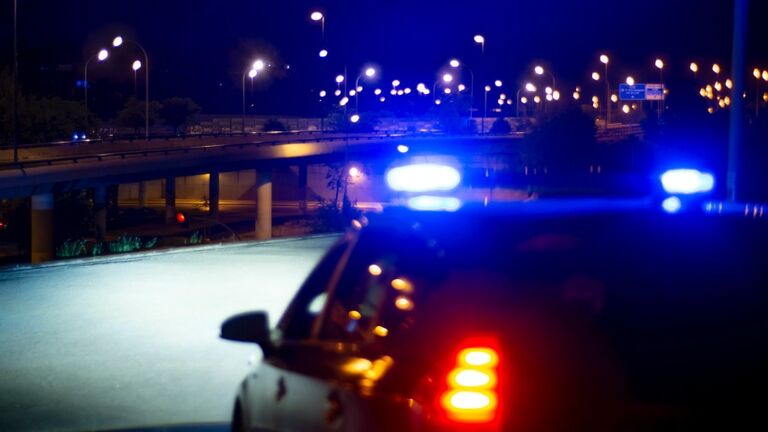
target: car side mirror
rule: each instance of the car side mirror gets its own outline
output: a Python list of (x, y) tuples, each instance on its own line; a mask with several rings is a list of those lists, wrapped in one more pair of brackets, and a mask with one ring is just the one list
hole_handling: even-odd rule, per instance
[(220, 338), (233, 341), (257, 343), (265, 353), (271, 351), (273, 347), (270, 335), (268, 313), (259, 311), (261, 312), (249, 312), (233, 316), (229, 318), (222, 324), (221, 329)]

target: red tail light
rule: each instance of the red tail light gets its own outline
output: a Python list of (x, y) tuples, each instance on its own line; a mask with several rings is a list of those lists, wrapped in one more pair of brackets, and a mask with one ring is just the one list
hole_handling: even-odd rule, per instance
[(479, 345), (473, 346), (460, 350), (457, 356), (455, 366), (446, 377), (447, 387), (440, 397), (440, 404), (449, 420), (464, 423), (489, 423), (496, 420), (499, 400), (497, 389), (498, 383), (498, 373), (499, 355), (497, 350), (488, 346)]

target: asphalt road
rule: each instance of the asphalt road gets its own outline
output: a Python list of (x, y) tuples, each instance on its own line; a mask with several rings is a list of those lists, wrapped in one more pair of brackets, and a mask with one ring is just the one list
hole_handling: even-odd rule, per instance
[(250, 310), (267, 310), (274, 323), (302, 281), (337, 236), (327, 236), (302, 239), (203, 247), (190, 250), (151, 253), (0, 270), (0, 430), (94, 430), (136, 428), (188, 424), (221, 424), (228, 422), (236, 387), (246, 373), (249, 361), (258, 361), (260, 354), (257, 347), (218, 339), (219, 323), (233, 314)]

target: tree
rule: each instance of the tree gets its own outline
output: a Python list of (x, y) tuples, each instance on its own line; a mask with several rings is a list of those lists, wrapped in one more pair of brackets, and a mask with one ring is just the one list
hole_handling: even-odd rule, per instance
[[(20, 92), (18, 103), (19, 117), (19, 141), (23, 143), (31, 143), (46, 142), (69, 139), (75, 131), (81, 132), (86, 130), (86, 111), (83, 103), (65, 100), (60, 98), (50, 98), (27, 95)], [(7, 71), (0, 71), (0, 143), (10, 144), (12, 127), (12, 81)]]
[[(131, 97), (126, 103), (121, 111), (117, 114), (117, 124), (122, 127), (131, 128), (136, 133), (140, 132), (145, 126), (145, 115), (146, 109), (145, 102)], [(154, 101), (150, 102), (149, 113), (149, 123), (150, 127), (155, 123), (158, 111), (161, 107), (159, 103)]]
[(167, 125), (173, 127), (175, 134), (192, 122), (201, 111), (201, 107), (195, 103), (192, 99), (188, 98), (173, 97), (163, 101), (162, 106), (159, 111), (160, 116)]
[(586, 172), (588, 165), (597, 157), (598, 145), (595, 137), (596, 127), (593, 118), (577, 109), (571, 109), (561, 113), (557, 113), (548, 118), (543, 118), (535, 127), (522, 143), (521, 152), (524, 163), (529, 166), (549, 167), (560, 172)]
[(490, 129), (490, 134), (507, 134), (511, 133), (512, 129), (511, 124), (502, 117), (498, 117), (493, 123)]

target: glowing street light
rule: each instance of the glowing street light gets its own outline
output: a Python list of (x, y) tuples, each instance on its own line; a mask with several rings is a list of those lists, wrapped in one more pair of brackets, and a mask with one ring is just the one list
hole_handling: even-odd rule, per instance
[(134, 40), (128, 40), (119, 35), (113, 38), (112, 45), (116, 48), (121, 46), (128, 42), (129, 42), (138, 47), (143, 54), (144, 58), (145, 80), (145, 137), (149, 137), (149, 62), (147, 53), (143, 46)]
[(445, 73), (442, 77), (443, 82), (446, 83), (451, 83), (453, 80), (453, 76), (449, 73)]
[(626, 79), (626, 83), (629, 85), (634, 85), (635, 83), (635, 81), (633, 77), (632, 76), (628, 76)]
[[(608, 65), (610, 61), (609, 57), (603, 53), (600, 57), (600, 62), (604, 64), (605, 68), (604, 73), (604, 78), (606, 90), (606, 102), (610, 97), (610, 85), (608, 73)], [(611, 107), (610, 103), (606, 103), (606, 113), (605, 126), (607, 130), (611, 120)]]
[(720, 66), (716, 63), (712, 65), (712, 71), (716, 74), (720, 74), (721, 70)]
[(313, 11), (310, 15), (310, 19), (315, 22), (320, 22), (321, 24), (321, 34), (323, 38), (324, 36), (325, 20), (325, 17), (323, 13), (319, 11)]
[(142, 64), (140, 60), (135, 60), (132, 64), (132, 70), (134, 71), (138, 71), (142, 66)]
[(449, 61), (449, 65), (454, 68), (458, 68), (460, 66), (460, 62), (456, 59), (452, 59)]
[(542, 66), (538, 65), (534, 67), (534, 72), (538, 75), (542, 75), (546, 72), (549, 74), (552, 79), (552, 89), (556, 88), (556, 81), (554, 75), (550, 72), (545, 71), (545, 70)]
[(88, 79), (88, 67), (91, 62), (94, 58), (101, 62), (105, 61), (109, 56), (109, 51), (106, 49), (102, 49), (95, 55), (90, 57), (86, 62), (84, 69), (84, 92), (85, 104), (86, 126), (88, 123), (88, 90), (89, 86)]
[(484, 53), (485, 42), (486, 42), (484, 37), (485, 36), (477, 34), (479, 35), (475, 35), (473, 39), (475, 43), (480, 44), (481, 46), (481, 52)]
[(655, 62), (655, 67), (661, 70), (664, 68), (664, 64), (663, 60), (659, 59), (656, 59)]
[(600, 79), (600, 74), (597, 72), (593, 72), (591, 76), (594, 81), (599, 81)]
[(323, 49), (319, 51), (319, 57), (321, 58), (325, 58), (327, 57), (329, 53), (328, 50), (324, 49)]
[(258, 59), (253, 63), (252, 68), (253, 69), (257, 71), (261, 71), (264, 70), (265, 66), (265, 62), (263, 60), (259, 59)]
[(258, 71), (254, 69), (250, 69), (248, 72), (248, 76), (250, 79), (254, 79), (258, 74)]
[(699, 67), (697, 63), (693, 62), (691, 62), (689, 68), (694, 74), (694, 76), (696, 75), (699, 69)]
[(501, 80), (496, 80), (494, 83), (495, 86), (500, 88), (503, 84)]
[(526, 82), (525, 89), (529, 92), (536, 92), (537, 88), (536, 87), (533, 83), (529, 82), (527, 84)]
[(344, 82), (344, 76), (342, 75), (337, 75), (335, 79), (335, 82), (338, 84), (340, 84)]
[(601, 55), (600, 58), (600, 62), (606, 65), (608, 64), (610, 60), (608, 56), (606, 55)]
[(362, 90), (359, 84), (360, 79), (364, 76), (369, 79), (374, 77), (377, 72), (375, 68), (371, 67), (367, 67), (357, 78), (355, 84), (355, 92), (353, 95), (350, 91), (350, 96), (355, 96), (355, 101), (356, 103), (355, 108), (355, 112), (358, 113), (359, 111), (359, 94)]
[(260, 59), (256, 59), (251, 65), (251, 67), (246, 69), (243, 74), (242, 81), (242, 132), (245, 132), (246, 116), (246, 107), (245, 84), (245, 79), (246, 75), (253, 81), (254, 78), (258, 76), (259, 72), (263, 71), (266, 67), (266, 63)]
[(118, 47), (122, 45), (124, 41), (124, 39), (120, 36), (116, 36), (113, 40), (112, 44), (114, 48), (115, 47)]
[(371, 78), (369, 77), (373, 77), (376, 73), (376, 71), (374, 68), (370, 67), (365, 70), (365, 76)]
[[(350, 117), (350, 121), (353, 123), (358, 123), (360, 119), (360, 115), (356, 113)], [(350, 169), (350, 173), (352, 176), (352, 173)], [(355, 176), (354, 174), (353, 177)]]
[(109, 55), (109, 54), (108, 50), (104, 49), (103, 49), (98, 52), (97, 57), (98, 61), (103, 61), (107, 59)]
[(392, 85), (395, 89), (396, 88), (402, 83), (398, 80), (394, 80), (392, 81)]
[(470, 120), (473, 116), (474, 100), (474, 73), (471, 68), (461, 62), (458, 59), (454, 58), (449, 61), (449, 65), (453, 68), (457, 70), (460, 66), (469, 71), (470, 75), (470, 103), (469, 114)]

